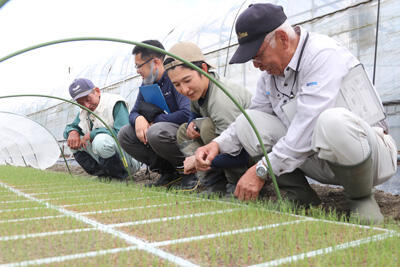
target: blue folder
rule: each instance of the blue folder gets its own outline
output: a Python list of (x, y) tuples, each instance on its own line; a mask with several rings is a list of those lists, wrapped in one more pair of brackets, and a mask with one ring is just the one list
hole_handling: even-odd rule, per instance
[(150, 84), (152, 85), (148, 85), (140, 86), (139, 89), (141, 94), (143, 95), (145, 102), (151, 103), (155, 105), (156, 105), (162, 109), (167, 113), (170, 113), (170, 111), (164, 97), (160, 88), (158, 84)]

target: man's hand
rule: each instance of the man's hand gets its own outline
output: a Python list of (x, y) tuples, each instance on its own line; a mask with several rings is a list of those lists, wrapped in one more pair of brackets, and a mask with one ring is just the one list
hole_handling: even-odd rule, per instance
[(211, 163), (215, 156), (219, 154), (219, 144), (213, 141), (208, 144), (197, 149), (195, 155), (195, 159), (196, 159), (195, 163), (196, 169), (202, 171), (206, 171), (210, 169)]
[(91, 142), (90, 137), (90, 131), (84, 135), (81, 140), (81, 146), (83, 146), (86, 150), (88, 143), (90, 143)]
[(68, 136), (67, 143), (68, 147), (75, 150), (79, 149), (81, 147), (81, 143), (80, 136), (78, 132), (74, 130), (70, 131)]
[(256, 174), (256, 164), (246, 171), (246, 172), (240, 179), (237, 184), (234, 194), (239, 200), (249, 201), (247, 200), (256, 200), (262, 188), (265, 183), (265, 181), (259, 178)]
[(184, 161), (184, 174), (189, 174), (196, 173), (195, 160), (195, 156), (193, 155), (194, 156), (186, 157), (186, 159)]
[(135, 121), (135, 129), (137, 138), (142, 142), (142, 143), (147, 144), (147, 131), (150, 126), (150, 125), (146, 119), (145, 120), (144, 116), (138, 116)]
[(197, 138), (201, 136), (200, 135), (199, 132), (195, 130), (194, 125), (195, 127), (195, 123), (194, 122), (190, 122), (187, 128), (187, 129), (186, 133), (189, 138), (192, 139), (192, 140)]

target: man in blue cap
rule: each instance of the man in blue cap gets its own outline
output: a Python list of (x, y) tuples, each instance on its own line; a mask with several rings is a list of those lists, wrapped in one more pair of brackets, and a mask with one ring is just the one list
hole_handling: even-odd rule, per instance
[[(67, 125), (64, 131), (64, 138), (67, 139), (67, 144), (73, 153), (75, 159), (84, 170), (91, 175), (112, 177), (120, 179), (126, 178), (128, 174), (122, 162), (115, 142), (110, 133), (103, 123), (92, 114), (82, 108), (72, 123)], [(121, 127), (129, 123), (128, 103), (119, 95), (106, 93), (101, 93), (100, 89), (93, 84), (90, 80), (84, 78), (74, 79), (69, 88), (69, 92), (73, 100), (92, 111), (96, 115), (103, 119), (106, 124), (111, 127), (116, 136)], [(126, 155), (128, 165), (132, 173), (136, 172), (140, 167), (139, 162)]]
[[(268, 154), (272, 170), (277, 177), (278, 184), (289, 200), (301, 205), (318, 205), (320, 201), (317, 195), (307, 182), (305, 175), (325, 184), (343, 185), (349, 203), (351, 215), (356, 217), (363, 223), (381, 223), (384, 219), (373, 195), (373, 186), (384, 182), (396, 173), (397, 150), (395, 142), (387, 133), (388, 129), (383, 116), (378, 120), (367, 123), (368, 115), (361, 118), (353, 112), (354, 106), (346, 108), (338, 107), (337, 102), (341, 96), (343, 80), (352, 79), (351, 73), (360, 63), (349, 51), (327, 36), (309, 32), (298, 26), (293, 28), (288, 22), (282, 7), (271, 4), (255, 4), (250, 6), (237, 18), (236, 27), (239, 47), (230, 61), (231, 64), (252, 61), (254, 67), (262, 71), (248, 114), (259, 131)], [(242, 200), (255, 200), (269, 176), (269, 167), (254, 133), (242, 114), (233, 124), (211, 143), (198, 149), (196, 153), (196, 166), (202, 170), (207, 170), (214, 157), (219, 153), (238, 154), (244, 146), (248, 154), (260, 160), (242, 176), (236, 187), (235, 196)], [(366, 77), (371, 92), (376, 98), (376, 110), (383, 110), (378, 94)], [(353, 101), (359, 106), (368, 106), (360, 96)]]

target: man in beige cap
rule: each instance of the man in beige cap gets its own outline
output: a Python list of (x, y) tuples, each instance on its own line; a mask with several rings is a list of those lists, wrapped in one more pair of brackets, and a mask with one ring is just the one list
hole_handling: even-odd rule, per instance
[[(182, 62), (171, 57), (166, 57), (164, 64), (169, 77), (179, 93), (189, 98), (191, 102), (191, 114), (188, 122), (181, 125), (177, 133), (177, 141), (183, 153), (187, 156), (184, 162), (184, 167), (185, 173), (195, 173), (200, 180), (200, 184), (204, 186), (208, 192), (225, 191), (225, 184), (227, 193), (233, 193), (237, 181), (246, 170), (248, 159), (247, 153), (244, 149), (238, 158), (222, 154), (214, 160), (212, 169), (204, 172), (196, 171), (194, 153), (197, 148), (209, 143), (230, 125), (241, 112), (222, 90), (221, 90), (204, 75), (194, 70)], [(207, 63), (203, 54), (198, 46), (192, 43), (181, 42), (173, 46), (173, 47), (168, 51), (192, 63), (216, 79), (238, 102), (242, 107), (247, 108), (251, 101), (251, 93), (247, 90), (229, 82), (215, 72), (209, 71), (211, 65)], [(224, 177), (224, 173), (227, 179), (227, 185)]]

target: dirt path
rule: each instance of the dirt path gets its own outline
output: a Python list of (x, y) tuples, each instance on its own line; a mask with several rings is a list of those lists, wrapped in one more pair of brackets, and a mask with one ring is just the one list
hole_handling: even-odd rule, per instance
[[(322, 207), (328, 211), (330, 209), (335, 209), (339, 213), (348, 213), (347, 203), (342, 188), (335, 188), (313, 184), (312, 185), (313, 189), (317, 192), (322, 201)], [(376, 189), (375, 196), (383, 214), (387, 219), (392, 218), (399, 222), (400, 222), (400, 195), (393, 195)], [(158, 174), (154, 173), (148, 173), (143, 169), (134, 174), (134, 179), (137, 183), (144, 184), (148, 183), (158, 178)], [(84, 175), (89, 176), (80, 166), (70, 166), (72, 173), (78, 175)], [(275, 193), (272, 185), (268, 185), (264, 188), (266, 196), (275, 199)], [(48, 170), (67, 172), (65, 165), (55, 165)]]

